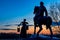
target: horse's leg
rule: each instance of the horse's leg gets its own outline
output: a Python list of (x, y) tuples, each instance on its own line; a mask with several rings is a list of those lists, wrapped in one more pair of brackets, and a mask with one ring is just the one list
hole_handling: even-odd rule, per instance
[(51, 27), (49, 27), (49, 28), (51, 35), (51, 39), (53, 34)]
[(37, 32), (37, 36), (38, 36), (40, 32), (41, 32), (43, 28), (42, 29), (42, 25), (39, 25), (39, 31)]
[(36, 23), (34, 21), (34, 34), (36, 34)]
[(36, 25), (34, 28), (34, 34), (36, 34)]
[(49, 28), (51, 35), (51, 39), (53, 34), (51, 26), (49, 25), (46, 26)]

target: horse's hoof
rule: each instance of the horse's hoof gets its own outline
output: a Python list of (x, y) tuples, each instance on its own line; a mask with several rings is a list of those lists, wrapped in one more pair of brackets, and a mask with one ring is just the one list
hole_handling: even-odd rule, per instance
[(34, 34), (36, 34), (35, 32)]
[(39, 34), (37, 34), (37, 37), (39, 37)]

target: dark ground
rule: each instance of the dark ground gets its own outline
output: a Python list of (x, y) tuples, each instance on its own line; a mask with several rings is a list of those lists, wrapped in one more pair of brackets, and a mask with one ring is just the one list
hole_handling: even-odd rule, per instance
[[(27, 37), (28, 38), (24, 38), (20, 37), (20, 34), (18, 34), (12, 33), (14, 34), (10, 33), (0, 33), (0, 40), (5, 40), (5, 39), (9, 40), (60, 40), (60, 38), (60, 34), (54, 35), (52, 36), (54, 37), (58, 37), (56, 38), (52, 38), (52, 39), (49, 37), (51, 35), (43, 35), (48, 37), (32, 37), (31, 38), (32, 34), (28, 34)], [(59, 39), (56, 39), (58, 38), (59, 38)], [(40, 35), (41, 35), (41, 34), (40, 33)]]

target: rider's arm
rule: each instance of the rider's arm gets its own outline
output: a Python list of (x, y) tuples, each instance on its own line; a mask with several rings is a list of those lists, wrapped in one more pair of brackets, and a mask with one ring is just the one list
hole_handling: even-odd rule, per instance
[(28, 22), (25, 23), (28, 24)]
[(45, 15), (48, 16), (48, 13), (46, 7), (45, 10)]

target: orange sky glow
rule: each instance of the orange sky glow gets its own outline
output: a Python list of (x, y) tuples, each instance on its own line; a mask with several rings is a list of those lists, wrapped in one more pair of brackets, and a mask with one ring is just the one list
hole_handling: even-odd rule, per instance
[[(17, 28), (14, 30), (0, 30), (0, 33), (14, 33), (19, 34), (21, 32), (17, 32)], [(48, 28), (46, 31), (46, 26), (45, 25), (41, 25), (43, 26), (43, 30), (39, 33), (42, 34), (48, 34), (49, 36), (50, 32)], [(60, 28), (59, 30), (58, 26), (54, 26), (56, 27), (52, 27), (53, 34), (60, 34)], [(27, 30), (27, 34), (33, 34), (34, 32), (34, 27), (33, 26), (29, 26), (29, 30)], [(36, 29), (36, 34), (38, 32), (39, 28), (38, 26)], [(21, 29), (21, 28), (20, 27), (20, 29)]]

